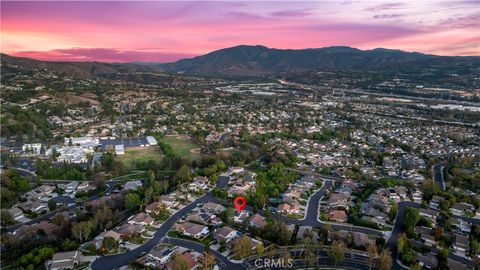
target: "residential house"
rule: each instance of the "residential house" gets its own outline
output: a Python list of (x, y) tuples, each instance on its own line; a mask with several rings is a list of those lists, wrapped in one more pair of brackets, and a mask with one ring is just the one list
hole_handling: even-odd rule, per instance
[(440, 203), (445, 200), (444, 198), (440, 196), (434, 195), (430, 201), (429, 206), (432, 209), (436, 210), (440, 210)]
[(396, 188), (395, 186), (395, 191), (397, 195), (400, 199), (400, 200), (404, 200), (407, 196), (407, 192), (408, 192), (407, 188), (403, 186), (397, 186)]
[(24, 216), (23, 211), (16, 207), (12, 207), (14, 208), (7, 209), (7, 211), (11, 216), (13, 219), (17, 221), (23, 218), (24, 218)]
[(74, 269), (80, 261), (82, 256), (80, 252), (77, 250), (73, 251), (63, 252), (58, 252), (54, 254), (51, 260), (46, 262), (46, 268), (49, 270), (59, 270)]
[(365, 248), (369, 245), (375, 246), (376, 245), (374, 240), (369, 238), (367, 234), (359, 232), (354, 232), (353, 235), (353, 241), (356, 247), (361, 247)]
[(313, 240), (317, 239), (318, 235), (317, 231), (314, 231), (312, 227), (310, 226), (299, 226), (296, 238), (298, 240), (302, 240), (310, 235), (311, 236)]
[(284, 197), (284, 201), (292, 203), (290, 202), (293, 202), (298, 201), (301, 197), (301, 192), (295, 188), (294, 187), (290, 187), (283, 195)]
[(368, 197), (366, 207), (376, 207), (380, 208), (384, 210), (384, 212), (389, 212), (390, 210), (390, 203), (388, 202), (388, 198), (379, 194), (372, 194)]
[(331, 195), (327, 202), (327, 204), (330, 209), (334, 209), (339, 208), (348, 209), (348, 197), (343, 193), (335, 193)]
[(44, 195), (48, 195), (52, 193), (55, 189), (55, 186), (45, 185), (41, 185), (36, 188), (36, 189), (40, 190)]
[(454, 203), (451, 208), (452, 214), (454, 215), (461, 216), (467, 211), (473, 211), (474, 209), (473, 205), (466, 203)]
[(208, 178), (202, 176), (198, 176), (193, 179), (193, 181), (188, 186), (188, 190), (195, 192), (208, 190)]
[(139, 213), (135, 215), (130, 217), (127, 222), (128, 223), (134, 225), (140, 225), (144, 226), (149, 225), (153, 225), (154, 221), (155, 220), (148, 215), (148, 214), (143, 213)]
[(418, 209), (420, 216), (421, 216), (426, 218), (430, 220), (435, 224), (439, 213), (438, 211), (430, 209), (426, 209), (420, 208)]
[(96, 189), (96, 187), (92, 184), (88, 183), (90, 182), (85, 181), (83, 182), (81, 182), (77, 187), (77, 191), (86, 191)]
[(153, 202), (148, 205), (147, 205), (145, 209), (146, 213), (147, 213), (151, 215), (155, 215), (160, 213), (160, 211), (166, 206), (162, 203), (160, 202)]
[(384, 213), (372, 207), (368, 207), (363, 213), (364, 217), (370, 217), (370, 221), (371, 220), (376, 224), (381, 226), (385, 226), (388, 216)]
[(223, 226), (223, 227), (216, 229), (213, 234), (213, 238), (219, 243), (224, 242), (224, 243), (228, 243), (235, 238), (239, 237), (240, 235), (240, 233), (236, 230), (228, 226)]
[(414, 229), (414, 230), (419, 236), (425, 245), (432, 247), (436, 245), (438, 243), (436, 243), (433, 229), (426, 227), (422, 227), (416, 226)]
[[(170, 248), (172, 247), (158, 247), (160, 248), (156, 248), (148, 253), (147, 256), (149, 259), (154, 261), (158, 264), (154, 265), (150, 265), (150, 266), (155, 267), (156, 267), (160, 264), (164, 264), (168, 262), (168, 261), (175, 252), (177, 249), (176, 247)], [(149, 263), (145, 265), (149, 266)]]
[(283, 203), (279, 205), (278, 204), (277, 211), (278, 213), (287, 214), (291, 211), (290, 210), (291, 206), (289, 204)]
[(431, 253), (427, 253), (426, 255), (420, 254), (422, 253), (416, 253), (416, 258), (419, 262), (419, 265), (426, 269), (436, 269), (438, 266), (438, 261), (435, 254)]
[(125, 184), (122, 190), (122, 191), (126, 191), (133, 190), (133, 191), (138, 190), (136, 189), (140, 187), (144, 184), (139, 180), (135, 180), (125, 183)]
[(179, 205), (179, 204), (176, 199), (174, 195), (168, 194), (170, 195), (161, 195), (160, 200), (163, 204), (164, 204), (169, 208), (174, 208)]
[(227, 209), (223, 206), (219, 204), (212, 202), (208, 202), (204, 204), (202, 208), (206, 211), (213, 214), (217, 214), (222, 212), (226, 210)]
[(45, 210), (46, 212), (48, 209), (48, 207), (46, 203), (45, 202), (33, 201), (29, 201), (25, 202), (17, 204), (17, 207), (22, 209), (24, 211), (29, 211), (37, 213), (40, 213)]
[(400, 201), (400, 198), (397, 193), (395, 188), (387, 188), (386, 191), (387, 197), (392, 200), (397, 201), (397, 202)]
[(469, 269), (466, 265), (454, 260), (447, 258), (447, 264), (450, 269), (455, 270), (467, 270)]
[(329, 219), (332, 221), (343, 223), (345, 223), (347, 220), (347, 215), (345, 211), (341, 210), (331, 210), (329, 214)]
[(462, 257), (465, 257), (468, 252), (469, 248), (469, 241), (468, 237), (460, 234), (455, 233), (452, 246), (455, 254)]
[(237, 174), (239, 174), (245, 171), (246, 170), (242, 167), (230, 167), (228, 170), (228, 175)]
[(257, 213), (253, 215), (249, 223), (249, 226), (257, 228), (263, 228), (267, 224), (264, 217)]
[(180, 223), (178, 227), (180, 232), (181, 231), (184, 235), (191, 237), (199, 239), (204, 237), (209, 234), (209, 230), (206, 226), (190, 222), (186, 222), (182, 224), (181, 225)]
[[(189, 270), (197, 269), (197, 262), (196, 262), (193, 254), (189, 252), (184, 252), (186, 253), (181, 254), (182, 260), (183, 261), (186, 263), (186, 269)], [(169, 270), (173, 270), (176, 269), (172, 260), (171, 260), (165, 265), (165, 269)]]
[(112, 230), (107, 230), (109, 231), (105, 231), (96, 236), (92, 242), (93, 242), (97, 249), (97, 250), (103, 247), (103, 239), (107, 237), (111, 237), (112, 238), (116, 241), (118, 242), (122, 241), (121, 235), (122, 237), (122, 235)]
[(462, 220), (464, 219), (456, 218), (452, 218), (451, 220), (451, 224), (453, 225), (461, 232), (469, 234), (471, 231), (471, 225), (469, 222)]
[(249, 217), (249, 213), (246, 211), (236, 211), (236, 213), (233, 218), (234, 222), (239, 224), (243, 224), (248, 218)]
[(423, 192), (419, 189), (416, 188), (412, 189), (411, 190), (411, 195), (413, 202), (417, 203), (421, 203), (422, 201), (423, 196)]
[(188, 221), (193, 221), (191, 222), (199, 223), (205, 225), (209, 225), (220, 226), (222, 223), (221, 219), (214, 214), (213, 214), (206, 212), (198, 212), (188, 216)]
[(64, 189), (65, 193), (69, 194), (73, 194), (76, 190), (79, 184), (79, 182), (77, 181), (71, 181), (71, 182), (64, 186)]
[(130, 237), (133, 235), (142, 233), (145, 229), (143, 226), (139, 225), (135, 225), (127, 223), (123, 225), (116, 231), (123, 237)]

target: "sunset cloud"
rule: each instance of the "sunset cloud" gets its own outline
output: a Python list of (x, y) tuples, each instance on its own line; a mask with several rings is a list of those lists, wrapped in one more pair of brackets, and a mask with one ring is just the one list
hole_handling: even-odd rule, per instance
[(97, 61), (117, 61), (121, 62), (140, 61), (167, 62), (241, 44), (258, 45), (285, 49), (289, 48), (296, 49), (343, 45), (366, 49), (381, 47), (446, 55), (478, 55), (480, 31), (480, 10), (474, 1), (426, 1), (392, 2), (378, 1), (311, 1), (301, 2), (221, 1), (209, 2), (191, 1), (111, 2), (85, 2), (1, 1), (1, 27), (2, 33), (1, 52), (10, 54), (46, 60)]
[(195, 56), (191, 54), (172, 52), (166, 52), (159, 50), (125, 50), (110, 48), (72, 48), (70, 49), (59, 49), (47, 51), (22, 51), (17, 53), (16, 55), (22, 57), (34, 58), (39, 60), (62, 61), (89, 61), (112, 62), (171, 62), (183, 58), (189, 58)]

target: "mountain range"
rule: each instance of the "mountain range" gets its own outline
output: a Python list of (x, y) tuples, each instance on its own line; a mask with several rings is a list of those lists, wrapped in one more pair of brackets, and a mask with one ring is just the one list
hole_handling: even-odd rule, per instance
[(349, 47), (341, 46), (312, 49), (274, 49), (263, 46), (253, 46), (241, 45), (233, 47), (217, 50), (204, 55), (169, 63), (111, 63), (89, 62), (57, 62), (41, 61), (25, 58), (14, 57), (5, 54), (1, 55), (2, 66), (6, 64), (21, 66), (28, 68), (47, 69), (80, 77), (89, 78), (98, 76), (103, 77), (109, 77), (109, 74), (144, 71), (155, 71), (178, 72), (201, 75), (232, 76), (249, 76), (253, 77), (270, 76), (280, 76), (291, 73), (298, 73), (316, 70), (350, 70), (354, 69), (377, 70), (394, 70), (400, 68), (425, 68), (441, 66), (457, 66), (467, 65), (480, 66), (480, 57), (462, 57), (440, 56), (380, 48), (369, 50), (361, 50)]

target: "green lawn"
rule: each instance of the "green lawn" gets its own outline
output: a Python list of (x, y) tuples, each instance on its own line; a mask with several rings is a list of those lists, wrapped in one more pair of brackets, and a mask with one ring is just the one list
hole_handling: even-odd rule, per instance
[(143, 147), (129, 148), (125, 149), (125, 155), (117, 155), (116, 159), (124, 164), (125, 170), (130, 170), (135, 169), (135, 163), (142, 161), (154, 160), (159, 162), (163, 156), (160, 147), (156, 146), (151, 146), (147, 147)]
[(171, 135), (167, 135), (161, 140), (169, 144), (173, 149), (176, 155), (182, 157), (186, 157), (192, 160), (196, 160), (200, 158), (200, 154), (191, 152), (192, 149), (198, 149), (199, 147), (192, 139), (188, 138), (184, 138), (184, 136)]

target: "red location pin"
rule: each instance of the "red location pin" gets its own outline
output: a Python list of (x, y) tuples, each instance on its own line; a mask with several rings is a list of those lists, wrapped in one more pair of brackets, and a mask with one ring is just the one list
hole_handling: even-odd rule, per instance
[(238, 212), (243, 211), (246, 206), (246, 199), (244, 197), (238, 196), (240, 197), (236, 197), (234, 201), (234, 205)]

